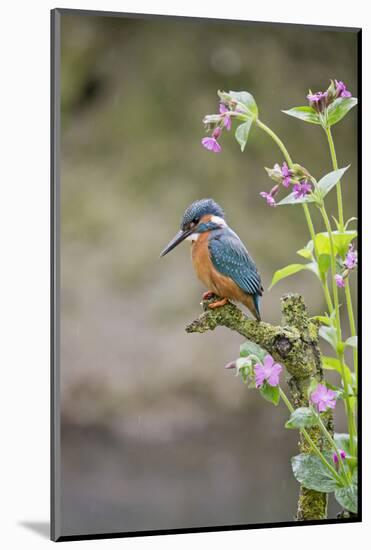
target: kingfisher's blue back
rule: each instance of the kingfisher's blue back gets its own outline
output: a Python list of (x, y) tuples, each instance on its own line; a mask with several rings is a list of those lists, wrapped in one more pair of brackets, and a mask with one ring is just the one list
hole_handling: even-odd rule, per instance
[(252, 296), (259, 320), (260, 318), (260, 296), (262, 296), (263, 289), (259, 273), (255, 264), (241, 240), (235, 232), (227, 226), (209, 233), (208, 245), (212, 262), (217, 271), (232, 279), (240, 289)]

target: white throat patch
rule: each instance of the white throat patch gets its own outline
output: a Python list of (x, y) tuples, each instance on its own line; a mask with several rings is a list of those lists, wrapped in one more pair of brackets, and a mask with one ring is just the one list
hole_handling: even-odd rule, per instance
[(199, 233), (193, 233), (187, 237), (186, 236), (186, 240), (193, 241), (197, 241), (200, 235)]
[(220, 226), (226, 227), (227, 225), (226, 221), (222, 218), (218, 216), (212, 216), (211, 219), (212, 222)]

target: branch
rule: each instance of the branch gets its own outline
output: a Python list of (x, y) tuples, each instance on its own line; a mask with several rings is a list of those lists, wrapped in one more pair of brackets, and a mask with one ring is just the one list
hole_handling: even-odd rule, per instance
[[(313, 379), (323, 381), (323, 373), (318, 338), (318, 325), (310, 320), (307, 311), (303, 298), (296, 294), (288, 294), (281, 297), (282, 320), (281, 325), (275, 325), (250, 319), (235, 305), (228, 303), (224, 306), (213, 309), (208, 308), (210, 304), (219, 299), (219, 296), (203, 302), (203, 313), (185, 328), (187, 333), (203, 333), (219, 326), (225, 327), (240, 334), (245, 338), (259, 345), (273, 356), (275, 360), (284, 364), (289, 374), (288, 383), (292, 400), (295, 408), (308, 406), (308, 399), (307, 394), (309, 385)], [(297, 515), (297, 520), (325, 519), (327, 514), (327, 494), (307, 489), (301, 486), (299, 495)], [(322, 442), (321, 433), (318, 427), (313, 427), (308, 430), (313, 441), (321, 448), (325, 448), (326, 443)], [(310, 452), (306, 441), (300, 438), (299, 448), (301, 452)], [(332, 416), (328, 415), (326, 420), (328, 431), (333, 432)]]
[(288, 294), (281, 298), (283, 318), (281, 326), (257, 321), (250, 319), (239, 309), (235, 305), (228, 303), (224, 306), (212, 310), (207, 306), (218, 300), (218, 296), (203, 302), (204, 313), (185, 328), (187, 333), (203, 333), (209, 330), (213, 330), (218, 326), (224, 326), (240, 334), (247, 339), (256, 343), (272, 355), (276, 360), (284, 363), (289, 373), (299, 381), (314, 376), (322, 380), (322, 372), (320, 356), (318, 345), (318, 326), (309, 320), (305, 304), (301, 296), (294, 294)]

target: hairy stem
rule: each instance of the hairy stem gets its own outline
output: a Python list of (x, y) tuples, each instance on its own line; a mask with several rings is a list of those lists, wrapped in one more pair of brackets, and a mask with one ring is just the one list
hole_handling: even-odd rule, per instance
[(267, 126), (258, 119), (256, 119), (256, 123), (258, 127), (259, 127), (269, 135), (278, 146), (283, 154), (284, 157), (290, 169), (293, 167), (293, 163), (288, 151), (285, 146), (281, 139)]
[[(336, 185), (337, 197), (340, 231), (344, 231), (344, 222), (343, 207), (341, 185), (341, 180), (339, 180)], [(338, 165), (336, 153), (334, 143), (332, 136), (331, 129), (330, 127), (325, 127), (325, 131), (327, 138), (330, 150), (331, 157), (334, 170), (338, 170)]]
[[(348, 277), (345, 280), (345, 291), (348, 313), (351, 336), (356, 336), (356, 329), (354, 316), (352, 302), (350, 287)], [(355, 377), (356, 381), (356, 385), (358, 385), (358, 355), (357, 348), (353, 348), (353, 358)]]
[[(307, 223), (311, 237), (313, 242), (315, 255), (318, 261), (319, 255), (315, 237), (315, 233), (313, 223), (310, 214), (309, 208), (307, 204), (303, 202), (303, 208)], [(326, 277), (324, 280), (321, 279), (323, 289), (328, 309), (330, 314), (331, 314), (333, 310), (333, 306), (331, 297), (328, 286)]]
[(351, 480), (351, 476), (348, 476), (348, 474), (344, 466), (343, 460), (342, 460), (338, 449), (333, 438), (329, 432), (328, 431), (322, 419), (320, 414), (315, 411), (313, 407), (311, 407), (316, 416), (318, 422), (322, 431), (326, 437), (330, 445), (335, 452), (338, 459), (338, 463), (341, 469), (344, 476), (345, 482), (350, 482)]

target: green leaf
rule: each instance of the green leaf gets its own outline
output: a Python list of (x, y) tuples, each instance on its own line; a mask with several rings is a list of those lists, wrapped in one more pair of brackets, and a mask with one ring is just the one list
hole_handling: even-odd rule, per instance
[(317, 185), (323, 199), (338, 182), (342, 177), (350, 165), (345, 167), (331, 172), (327, 174), (321, 178)]
[(334, 357), (326, 356), (322, 356), (322, 364), (323, 368), (330, 370), (335, 370), (339, 372), (340, 372), (341, 368), (339, 359), (338, 359)]
[(335, 248), (335, 251), (344, 259), (349, 249), (350, 242), (357, 237), (357, 230), (348, 230), (344, 232), (337, 231), (333, 232), (333, 236)]
[(337, 350), (337, 345), (338, 343), (336, 330), (334, 327), (330, 326), (321, 326), (319, 330), (319, 335), (332, 346), (335, 351)]
[(293, 411), (288, 421), (286, 422), (285, 427), (289, 429), (297, 429), (311, 427), (317, 424), (317, 419), (315, 415), (312, 410), (308, 407), (301, 407)]
[[(302, 454), (295, 456), (291, 459), (293, 473), (298, 482), (308, 489), (328, 493), (333, 491), (338, 488), (337, 482), (333, 477), (331, 473), (318, 457), (312, 454)], [(324, 456), (329, 463), (332, 464), (332, 453), (324, 452)]]
[(327, 114), (327, 122), (329, 126), (332, 126), (341, 120), (353, 107), (357, 105), (357, 98), (350, 97), (352, 98), (338, 98), (328, 107)]
[(324, 316), (319, 315), (311, 317), (311, 320), (320, 322), (321, 323), (324, 325), (329, 326), (331, 326), (331, 321), (329, 317), (328, 316)]
[[(340, 362), (337, 358), (326, 356), (322, 356), (322, 365), (324, 369), (329, 370), (333, 370), (337, 371), (342, 377), (342, 370)], [(353, 379), (351, 371), (348, 366), (344, 363), (344, 370), (345, 376), (347, 381), (350, 386), (353, 386)]]
[(328, 270), (329, 270), (331, 263), (331, 256), (328, 254), (320, 254), (318, 258), (318, 267), (320, 274), (323, 279), (325, 278)]
[(294, 192), (293, 192), (289, 194), (283, 199), (276, 204), (276, 206), (287, 205), (299, 204), (315, 202), (316, 200), (315, 196), (312, 194), (305, 195), (304, 197), (296, 198), (294, 194)]
[[(344, 450), (347, 456), (351, 456), (350, 445), (350, 438), (349, 434), (345, 433), (335, 433), (334, 436), (334, 440), (338, 449)], [(355, 442), (357, 443), (357, 438), (355, 438)]]
[(241, 150), (243, 152), (247, 142), (252, 123), (253, 119), (248, 119), (247, 121), (239, 125), (236, 129), (235, 133), (235, 137), (239, 144), (240, 144)]
[(279, 404), (280, 397), (279, 390), (279, 386), (272, 386), (270, 385), (265, 381), (261, 387), (259, 391), (263, 398), (272, 403), (276, 406)]
[(246, 358), (240, 357), (240, 358), (236, 360), (236, 376), (240, 375), (242, 379), (245, 384), (248, 382), (248, 378), (251, 373), (252, 367), (251, 361), (250, 360)]
[(306, 264), (291, 264), (275, 272), (270, 286), (269, 290), (278, 282), (283, 279), (300, 271), (305, 270), (309, 270), (313, 272), (318, 276), (318, 270), (316, 262), (311, 262)]
[(359, 219), (356, 217), (353, 217), (349, 218), (346, 222), (344, 227), (345, 227), (346, 230), (347, 228), (349, 223), (354, 222), (352, 221), (356, 221)]
[(249, 114), (254, 118), (258, 118), (258, 108), (254, 98), (249, 92), (243, 91), (230, 91), (229, 93), (230, 97), (238, 102), (247, 112)]
[(309, 241), (305, 248), (303, 248), (297, 251), (297, 254), (307, 259), (313, 260), (313, 242), (311, 241)]
[(338, 503), (344, 508), (349, 511), (353, 513), (357, 513), (358, 507), (358, 472), (357, 468), (353, 471), (352, 479), (352, 483), (346, 487), (341, 488), (337, 488), (334, 495)]
[(305, 248), (298, 250), (297, 253), (300, 256), (310, 260), (313, 259), (313, 255), (311, 251)]
[(301, 106), (297, 107), (287, 110), (282, 110), (282, 112), (288, 115), (305, 121), (310, 123), (317, 124), (321, 124), (319, 116), (313, 108), (309, 106)]
[(267, 354), (260, 346), (255, 343), (248, 340), (244, 342), (244, 343), (240, 345), (240, 357), (248, 357), (252, 355), (254, 355), (263, 362), (264, 359)]
[[(349, 230), (344, 232), (334, 231), (332, 233), (332, 237), (336, 254), (337, 254), (344, 258), (348, 251), (349, 245), (357, 236), (357, 230)], [(331, 254), (330, 240), (327, 232), (322, 232), (316, 234), (315, 238), (318, 254)]]
[(330, 239), (329, 241), (328, 233), (321, 232), (323, 233), (318, 233), (315, 235), (315, 239), (316, 247), (318, 254), (331, 254)]
[(351, 336), (353, 337), (349, 337), (345, 342), (345, 345), (350, 347), (357, 348), (358, 346), (358, 340), (357, 336)]

